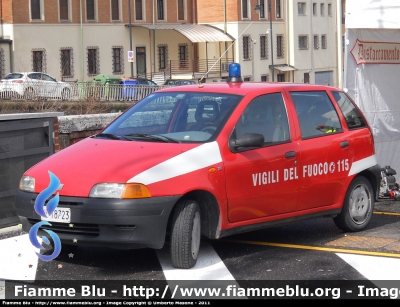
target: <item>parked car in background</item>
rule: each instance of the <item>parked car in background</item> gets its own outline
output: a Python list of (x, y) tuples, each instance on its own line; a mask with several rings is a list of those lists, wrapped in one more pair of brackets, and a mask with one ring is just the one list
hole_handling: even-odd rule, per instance
[(157, 86), (157, 84), (153, 81), (148, 79), (142, 78), (136, 78), (138, 82), (138, 84), (143, 85), (148, 85)]
[(0, 80), (0, 97), (5, 98), (11, 98), (16, 96), (23, 97), (27, 99), (32, 99), (36, 97), (53, 98), (65, 100), (71, 97), (72, 90), (70, 84), (66, 82), (60, 81), (53, 77), (45, 73), (39, 72), (16, 72), (12, 73), (9, 73), (5, 78)]
[(163, 85), (173, 85), (178, 86), (182, 85), (195, 84), (198, 82), (194, 80), (182, 79), (167, 79), (164, 83)]

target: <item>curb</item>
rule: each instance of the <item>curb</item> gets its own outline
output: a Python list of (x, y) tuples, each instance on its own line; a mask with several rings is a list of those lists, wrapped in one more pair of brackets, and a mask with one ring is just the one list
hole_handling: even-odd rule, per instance
[(22, 230), (21, 229), (20, 225), (13, 225), (15, 226), (11, 226), (3, 228), (0, 229), (0, 234), (16, 231)]

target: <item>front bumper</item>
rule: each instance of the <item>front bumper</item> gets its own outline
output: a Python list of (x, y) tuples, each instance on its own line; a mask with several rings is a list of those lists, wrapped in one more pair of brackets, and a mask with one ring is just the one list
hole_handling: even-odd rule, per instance
[[(118, 199), (64, 197), (60, 196), (58, 208), (71, 208), (71, 223), (62, 223), (50, 222), (51, 226), (42, 226), (38, 234), (42, 236), (48, 234), (42, 230), (47, 229), (54, 231), (59, 237), (63, 244), (108, 247), (122, 249), (149, 248), (159, 249), (164, 245), (168, 221), (172, 208), (180, 196), (160, 197), (124, 200)], [(21, 191), (18, 191), (16, 198), (16, 214), (20, 217), (23, 230), (29, 232), (32, 226), (41, 220), (40, 216), (35, 212), (34, 207), (35, 200), (38, 194)]]

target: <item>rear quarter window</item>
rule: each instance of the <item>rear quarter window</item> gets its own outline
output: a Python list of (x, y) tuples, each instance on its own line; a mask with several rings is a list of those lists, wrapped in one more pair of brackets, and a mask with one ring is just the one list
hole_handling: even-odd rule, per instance
[(23, 77), (23, 75), (18, 73), (11, 73), (13, 74), (8, 74), (5, 78), (6, 80), (19, 79)]
[(361, 113), (354, 103), (344, 92), (336, 91), (331, 91), (340, 109), (343, 114), (347, 124), (349, 130), (367, 127), (366, 121)]

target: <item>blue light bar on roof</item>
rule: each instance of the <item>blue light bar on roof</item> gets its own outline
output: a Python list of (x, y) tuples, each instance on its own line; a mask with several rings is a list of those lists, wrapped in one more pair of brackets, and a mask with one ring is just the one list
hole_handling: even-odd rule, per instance
[(230, 63), (229, 66), (229, 75), (227, 79), (227, 82), (243, 82), (241, 75), (241, 68), (239, 63)]

